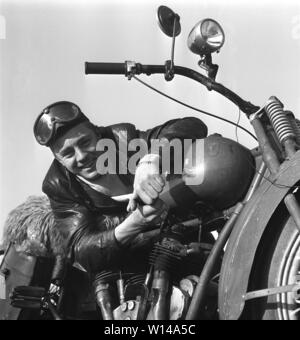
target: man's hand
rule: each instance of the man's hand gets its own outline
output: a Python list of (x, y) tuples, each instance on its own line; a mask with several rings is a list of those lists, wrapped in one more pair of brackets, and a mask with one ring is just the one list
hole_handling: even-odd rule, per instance
[(115, 236), (118, 242), (124, 245), (126, 245), (135, 237), (140, 233), (146, 230), (148, 226), (152, 226), (161, 223), (165, 218), (167, 214), (167, 207), (163, 201), (158, 198), (153, 205), (146, 205), (140, 206), (131, 213), (115, 230)]
[(137, 200), (140, 199), (144, 204), (148, 205), (152, 205), (159, 196), (163, 189), (165, 184), (165, 180), (163, 176), (159, 175), (159, 155), (146, 155), (140, 162), (136, 170), (134, 182), (134, 189), (132, 197), (129, 202), (127, 209), (129, 211), (134, 211), (137, 206)]
[(141, 206), (139, 205), (135, 211), (128, 217), (133, 224), (136, 225), (143, 226), (154, 225), (162, 222), (166, 216), (167, 214), (167, 207), (163, 201), (159, 199), (157, 199), (153, 205), (145, 205)]

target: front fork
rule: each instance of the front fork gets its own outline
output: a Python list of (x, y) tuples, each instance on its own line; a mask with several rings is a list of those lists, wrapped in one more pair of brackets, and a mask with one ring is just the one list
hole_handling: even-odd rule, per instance
[[(260, 119), (258, 117), (254, 117), (251, 122), (258, 138), (259, 143), (262, 153), (263, 159), (273, 178), (277, 178), (276, 177), (280, 170), (280, 162), (276, 153), (270, 142), (270, 141), (264, 129)], [(288, 211), (294, 220), (297, 227), (300, 232), (300, 208), (298, 203), (293, 193), (288, 193), (284, 199), (284, 202)], [(297, 151), (297, 146), (295, 142), (292, 137), (288, 138), (288, 137), (282, 142), (284, 149), (287, 158), (291, 158)], [(274, 183), (274, 185), (285, 186), (282, 184), (278, 184)]]
[[(250, 118), (251, 123), (256, 133), (263, 158), (263, 162), (253, 181), (252, 185), (244, 201), (237, 204), (235, 210), (223, 228), (218, 238), (202, 271), (185, 320), (196, 320), (199, 312), (203, 306), (205, 294), (213, 272), (216, 262), (219, 258), (223, 250), (238, 217), (244, 207), (260, 184), (262, 178), (270, 180), (264, 176), (266, 167), (274, 179), (280, 171), (280, 160), (278, 154), (283, 159), (290, 159), (297, 151), (297, 147), (299, 147), (300, 141), (296, 136), (300, 136), (300, 130), (298, 124), (290, 124), (281, 104), (275, 97), (271, 97), (265, 109), (274, 128), (273, 135), (268, 136), (257, 113), (252, 115)], [(300, 232), (300, 207), (293, 193), (289, 193), (285, 196), (284, 202), (298, 229)], [(278, 152), (275, 151), (276, 145), (279, 145)], [(294, 131), (295, 127), (299, 130)], [(272, 138), (273, 144), (271, 143)]]

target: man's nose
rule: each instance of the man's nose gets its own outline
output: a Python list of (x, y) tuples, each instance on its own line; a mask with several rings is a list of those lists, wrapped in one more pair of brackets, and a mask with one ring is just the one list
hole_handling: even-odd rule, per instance
[(77, 149), (76, 152), (76, 159), (77, 163), (83, 164), (87, 156), (87, 152), (84, 151), (80, 149)]

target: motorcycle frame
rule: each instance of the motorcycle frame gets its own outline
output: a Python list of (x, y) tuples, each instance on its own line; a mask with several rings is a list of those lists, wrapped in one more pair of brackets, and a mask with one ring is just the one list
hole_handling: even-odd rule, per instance
[[(201, 274), (185, 320), (196, 320), (203, 305), (206, 291), (214, 269), (222, 253), (227, 242), (228, 242), (222, 264), (219, 289), (219, 313), (221, 319), (238, 319), (242, 313), (252, 268), (255, 262), (255, 254), (261, 239), (273, 215), (283, 202), (300, 231), (300, 207), (291, 189), (300, 181), (300, 151), (297, 152), (296, 145), (292, 140), (285, 141), (280, 150), (275, 149), (280, 143), (274, 130), (268, 133), (265, 127), (270, 123), (266, 121), (266, 114), (265, 110), (243, 99), (231, 90), (209, 78), (189, 68), (178, 66), (173, 66), (172, 73), (190, 78), (205, 86), (209, 91), (214, 90), (225, 97), (238, 106), (240, 110), (247, 115), (255, 131), (263, 162), (244, 200), (236, 205), (234, 211), (222, 230), (213, 248)], [(148, 75), (157, 74), (168, 74), (168, 60), (165, 65), (144, 65), (130, 61), (123, 63), (85, 63), (85, 74), (123, 74), (130, 80), (134, 75), (144, 74)], [(266, 179), (264, 175), (266, 168), (271, 175)]]

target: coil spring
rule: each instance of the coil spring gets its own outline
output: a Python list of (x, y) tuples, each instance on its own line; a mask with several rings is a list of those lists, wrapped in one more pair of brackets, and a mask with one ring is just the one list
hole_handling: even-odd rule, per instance
[(296, 139), (296, 134), (295, 136), (294, 130), (291, 124), (290, 120), (286, 114), (283, 109), (283, 105), (276, 97), (272, 96), (268, 101), (265, 107), (265, 111), (266, 111), (275, 131), (279, 140), (282, 145), (288, 138)]

